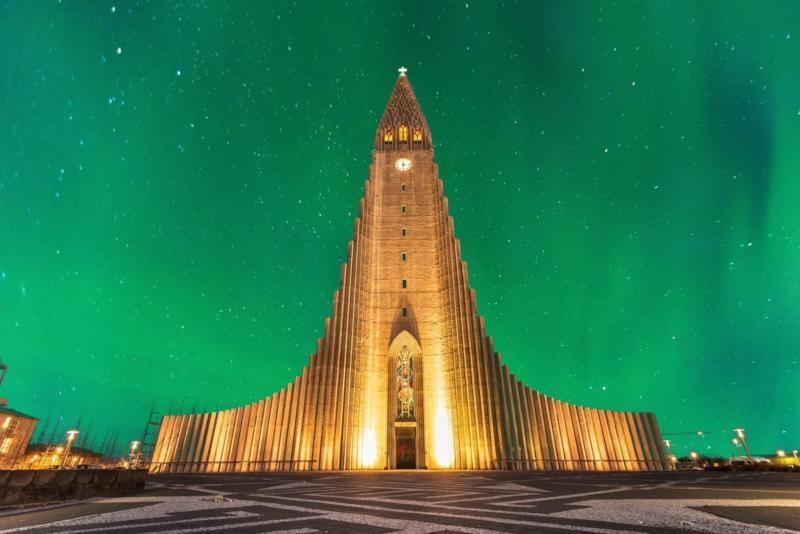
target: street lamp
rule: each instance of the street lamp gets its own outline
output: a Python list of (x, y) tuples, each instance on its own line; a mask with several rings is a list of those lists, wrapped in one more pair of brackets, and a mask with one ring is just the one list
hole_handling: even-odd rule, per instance
[(747, 456), (748, 462), (752, 464), (752, 457), (748, 446), (746, 441), (745, 432), (744, 428), (738, 428), (733, 430), (736, 433), (744, 448)]
[(782, 458), (786, 456), (785, 450), (779, 449), (776, 451), (776, 456)]
[(141, 442), (137, 441), (132, 441), (130, 445), (129, 468), (135, 468), (135, 462), (136, 452), (140, 446)]
[(64, 452), (64, 455), (62, 459), (61, 468), (64, 468), (73, 442), (76, 438), (79, 433), (79, 430), (72, 429), (67, 431), (67, 441), (66, 448)]
[[(736, 456), (740, 455), (738, 450), (741, 446), (740, 440), (736, 437), (735, 437), (731, 440), (736, 449)], [(733, 468), (734, 465), (734, 457), (730, 457), (730, 463)]]
[(672, 463), (674, 468), (675, 461), (672, 459), (676, 457), (672, 454), (671, 447), (671, 440), (667, 439), (662, 441), (664, 444), (666, 448), (667, 459), (668, 457)]

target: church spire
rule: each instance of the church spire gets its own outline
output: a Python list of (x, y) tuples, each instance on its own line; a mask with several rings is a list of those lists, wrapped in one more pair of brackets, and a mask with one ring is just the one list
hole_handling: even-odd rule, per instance
[(378, 126), (376, 133), (375, 149), (383, 151), (390, 150), (408, 150), (431, 149), (432, 145), (430, 131), (428, 125), (409, 81), (405, 66), (398, 69), (399, 74), (388, 103)]

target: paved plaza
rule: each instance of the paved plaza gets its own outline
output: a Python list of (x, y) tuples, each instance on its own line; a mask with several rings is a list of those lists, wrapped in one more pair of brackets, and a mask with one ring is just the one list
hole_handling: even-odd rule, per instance
[(279, 533), (427, 533), (566, 532), (611, 533), (709, 532), (716, 533), (797, 532), (800, 528), (800, 475), (789, 473), (664, 473), (622, 474), (486, 472), (393, 472), (348, 472), (285, 474), (158, 475), (149, 478), (146, 491), (136, 496), (97, 499), (14, 512), (0, 516), (0, 532), (85, 534), (151, 532), (178, 534), (206, 532)]

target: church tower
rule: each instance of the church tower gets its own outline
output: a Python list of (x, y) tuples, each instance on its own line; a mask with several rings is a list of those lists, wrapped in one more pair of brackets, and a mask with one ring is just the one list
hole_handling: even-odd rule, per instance
[(278, 392), (244, 407), (208, 413), (164, 416), (150, 468), (156, 472), (189, 472), (416, 468), (451, 469), (661, 470), (670, 468), (654, 414), (591, 409), (555, 400), (524, 385), (503, 365), (477, 311), (475, 293), (470, 287), (434, 156), (431, 132), (403, 67), (376, 130), (372, 160), (346, 263), (342, 265), (339, 290), (334, 293), (332, 317), (325, 321), (324, 334), (299, 377)]

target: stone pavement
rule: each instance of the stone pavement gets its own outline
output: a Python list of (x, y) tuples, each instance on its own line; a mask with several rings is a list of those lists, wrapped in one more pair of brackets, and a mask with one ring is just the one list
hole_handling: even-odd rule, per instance
[(151, 476), (146, 492), (133, 497), (103, 498), (0, 516), (0, 532), (81, 534), (157, 532), (163, 534), (183, 534), (204, 532), (359, 533), (405, 532), (410, 533), (576, 532), (607, 533), (711, 532), (716, 533), (796, 532), (792, 528), (800, 529), (800, 475), (792, 473), (561, 473), (396, 471), (392, 472), (358, 472), (196, 475), (192, 474)]

